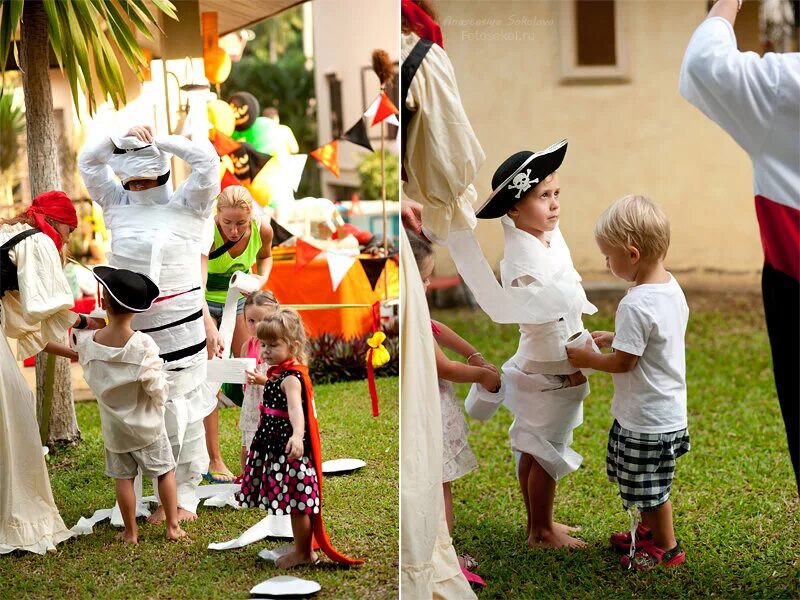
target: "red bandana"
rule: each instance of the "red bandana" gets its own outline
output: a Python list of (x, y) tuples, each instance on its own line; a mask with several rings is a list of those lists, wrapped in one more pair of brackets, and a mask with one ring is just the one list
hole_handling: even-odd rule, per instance
[(33, 218), (36, 227), (51, 238), (60, 252), (63, 244), (60, 234), (45, 220), (48, 218), (71, 227), (76, 228), (78, 224), (76, 211), (69, 197), (62, 191), (53, 190), (41, 194), (34, 198), (31, 205), (26, 211), (26, 215)]
[(430, 16), (411, 0), (402, 0), (401, 9), (403, 17), (410, 23), (412, 31), (422, 38), (430, 40), (437, 44), (443, 48), (443, 40), (441, 30), (438, 24)]

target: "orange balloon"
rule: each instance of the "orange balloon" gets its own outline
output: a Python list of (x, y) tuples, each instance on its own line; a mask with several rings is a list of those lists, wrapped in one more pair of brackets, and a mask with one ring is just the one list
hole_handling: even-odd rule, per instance
[(205, 75), (211, 84), (218, 84), (224, 82), (229, 76), (231, 71), (232, 63), (227, 53), (221, 48), (217, 46), (209, 49), (204, 54), (204, 59)]

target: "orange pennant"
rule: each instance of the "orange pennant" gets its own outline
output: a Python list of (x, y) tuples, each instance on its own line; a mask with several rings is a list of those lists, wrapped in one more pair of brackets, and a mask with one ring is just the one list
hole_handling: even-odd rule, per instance
[(339, 176), (338, 149), (338, 140), (335, 140), (327, 144), (312, 151), (310, 155), (316, 159), (326, 168), (338, 178)]
[(298, 271), (305, 267), (309, 262), (322, 252), (322, 250), (298, 238), (296, 245), (295, 270)]
[(379, 123), (392, 115), (398, 115), (399, 111), (386, 94), (382, 91), (381, 95), (381, 99), (373, 120), (372, 125), (373, 126)]

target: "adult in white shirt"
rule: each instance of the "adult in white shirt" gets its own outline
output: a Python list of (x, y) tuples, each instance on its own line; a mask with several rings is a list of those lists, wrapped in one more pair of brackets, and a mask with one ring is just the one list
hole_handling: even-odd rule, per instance
[(776, 387), (786, 430), (796, 481), (799, 487), (798, 456), (800, 449), (800, 379), (797, 374), (800, 357), (800, 189), (800, 53), (766, 53), (762, 58), (755, 52), (739, 52), (733, 27), (742, 0), (718, 0), (692, 37), (684, 57), (680, 75), (680, 93), (727, 132), (752, 160), (755, 205), (765, 259), (762, 277), (762, 287), (767, 328), (771, 346)]
[(43, 351), (74, 358), (77, 354), (62, 344), (69, 328), (98, 327), (105, 323), (72, 312), (73, 296), (63, 271), (59, 253), (71, 232), (78, 224), (75, 209), (65, 193), (51, 190), (36, 197), (26, 211), (10, 219), (0, 219), (0, 370), (0, 554), (21, 550), (43, 554), (72, 535), (63, 522), (53, 498), (39, 436), (34, 397), (17, 365), (6, 337), (17, 339), (18, 360)]

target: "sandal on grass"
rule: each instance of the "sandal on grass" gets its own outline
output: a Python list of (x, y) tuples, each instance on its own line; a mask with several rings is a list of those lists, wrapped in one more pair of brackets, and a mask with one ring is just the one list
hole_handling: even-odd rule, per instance
[(666, 551), (659, 548), (651, 541), (647, 541), (642, 544), (640, 549), (636, 551), (632, 561), (628, 555), (624, 555), (620, 557), (620, 565), (624, 568), (629, 569), (632, 567), (638, 570), (647, 571), (654, 569), (661, 565), (665, 568), (678, 566), (686, 562), (686, 556), (684, 551), (678, 543), (673, 549)]
[(485, 581), (479, 576), (463, 567), (461, 567), (461, 571), (464, 576), (470, 584), (474, 584), (482, 587), (486, 587)]
[[(631, 534), (628, 529), (627, 531), (613, 532), (610, 537), (610, 544), (618, 553), (629, 553), (631, 541)], [(636, 546), (638, 550), (644, 542), (652, 540), (652, 534), (650, 530), (645, 524), (640, 522), (637, 527), (636, 532)]]
[(211, 471), (203, 474), (203, 480), (213, 484), (226, 484), (235, 483), (235, 476), (231, 473), (222, 472), (218, 471)]
[(465, 553), (466, 554), (462, 554), (458, 557), (463, 564), (463, 568), (468, 571), (472, 571), (476, 570), (479, 564), (475, 558), (470, 555)]

